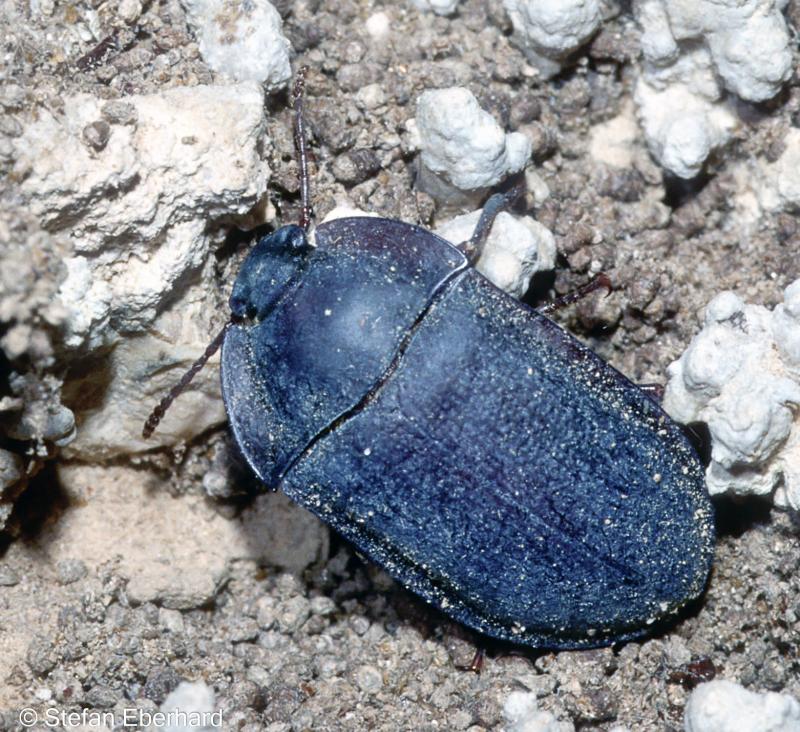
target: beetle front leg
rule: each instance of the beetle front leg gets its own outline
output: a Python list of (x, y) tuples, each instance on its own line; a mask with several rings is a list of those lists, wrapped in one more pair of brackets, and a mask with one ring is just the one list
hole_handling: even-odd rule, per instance
[(484, 646), (477, 646), (472, 660), (468, 665), (456, 666), (459, 670), (471, 672), (480, 675), (484, 667), (486, 652)]
[[(609, 295), (613, 289), (610, 278), (604, 273), (599, 273), (588, 283), (577, 290), (560, 297), (537, 308), (538, 312), (548, 315), (579, 300), (600, 288), (606, 288)], [(658, 383), (644, 383), (637, 386), (654, 401), (660, 405), (664, 397), (665, 385)]]
[(605, 273), (598, 273), (591, 281), (574, 291), (559, 297), (554, 300), (539, 307), (537, 311), (543, 314), (548, 315), (580, 300), (597, 290), (603, 288), (607, 289), (607, 295), (613, 291), (611, 280)]
[(511, 208), (517, 199), (521, 196), (525, 189), (524, 182), (516, 185), (504, 193), (493, 194), (484, 205), (481, 215), (473, 233), (469, 239), (456, 246), (468, 259), (472, 266), (479, 260), (484, 248), (493, 224), (497, 216), (502, 212)]

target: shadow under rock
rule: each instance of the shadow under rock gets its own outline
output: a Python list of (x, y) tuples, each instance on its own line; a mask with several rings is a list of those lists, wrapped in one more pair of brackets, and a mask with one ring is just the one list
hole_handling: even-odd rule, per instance
[(30, 480), (26, 489), (15, 502), (9, 521), (11, 532), (0, 534), (0, 559), (4, 556), (11, 543), (18, 538), (27, 542), (34, 541), (46, 527), (57, 521), (70, 504), (69, 498), (60, 483), (54, 461), (50, 461)]

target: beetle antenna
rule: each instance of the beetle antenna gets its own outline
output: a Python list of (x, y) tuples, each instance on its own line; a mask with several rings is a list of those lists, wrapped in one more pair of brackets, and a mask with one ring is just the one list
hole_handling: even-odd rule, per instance
[(234, 322), (232, 318), (223, 327), (206, 348), (204, 352), (183, 375), (178, 383), (174, 385), (153, 410), (145, 422), (142, 432), (142, 436), (145, 440), (150, 437), (172, 403), (185, 389), (210, 358), (215, 354), (222, 344), (227, 329)]
[(303, 105), (306, 77), (308, 70), (308, 66), (302, 66), (297, 73), (292, 94), (294, 113), (294, 140), (298, 155), (299, 175), (301, 202), (301, 212), (299, 222), (300, 227), (308, 231), (314, 213), (310, 198), (309, 156), (305, 132), (305, 123)]

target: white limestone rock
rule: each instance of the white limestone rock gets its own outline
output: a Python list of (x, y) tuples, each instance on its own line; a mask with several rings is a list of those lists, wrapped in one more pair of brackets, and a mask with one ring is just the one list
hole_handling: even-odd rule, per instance
[(214, 689), (200, 681), (182, 681), (165, 699), (160, 708), (165, 717), (166, 723), (157, 727), (151, 726), (147, 732), (218, 732), (222, 729), (223, 719), (223, 712), (216, 707)]
[(415, 131), (420, 152), (420, 186), (440, 201), (458, 200), (460, 192), (469, 198), (482, 197), (487, 190), (511, 174), (522, 170), (529, 160), (532, 150), (531, 141), (522, 133), (506, 133), (488, 112), (482, 110), (473, 94), (463, 86), (422, 92), (418, 100), (416, 117), (409, 125)]
[(663, 68), (652, 68), (638, 79), (634, 96), (641, 125), (651, 153), (656, 160), (671, 173), (682, 178), (692, 178), (700, 173), (708, 157), (728, 143), (738, 123), (737, 117), (722, 96), (714, 75), (709, 53), (701, 48), (685, 54), (675, 63)]
[(800, 407), (800, 283), (798, 279), (784, 291), (784, 302), (771, 311), (760, 306), (746, 304), (732, 292), (722, 292), (707, 305), (704, 326), (681, 357), (668, 368), (668, 381), (663, 403), (666, 411), (680, 423), (705, 422), (708, 426), (712, 442), (711, 462), (707, 470), (707, 483), (710, 494), (773, 495), (777, 505), (800, 511), (800, 427), (797, 420)]
[[(76, 431), (75, 418), (73, 412), (61, 403), (59, 392), (61, 380), (51, 374), (40, 377), (31, 372), (24, 373), (11, 372), (9, 376), (9, 385), (13, 393), (21, 396), (19, 408), (12, 407), (9, 411), (16, 414), (16, 419), (7, 420), (5, 433), (12, 439), (31, 443), (36, 446), (35, 451), (37, 457), (44, 458), (49, 456), (48, 444), (59, 446), (67, 445), (74, 439)], [(6, 410), (0, 409), (0, 413)]]
[(575, 727), (570, 721), (561, 722), (550, 712), (539, 709), (536, 694), (532, 692), (514, 691), (508, 695), (503, 708), (503, 716), (506, 722), (504, 728), (505, 732), (574, 732)]
[[(658, 65), (673, 61), (676, 56), (675, 47), (700, 42), (709, 50), (715, 71), (722, 80), (725, 89), (748, 101), (759, 102), (775, 96), (792, 73), (791, 41), (788, 28), (782, 12), (786, 5), (785, 0), (643, 0), (638, 4), (639, 18), (643, 26), (642, 47), (647, 60)], [(672, 45), (666, 36), (672, 36)]]
[(731, 206), (733, 218), (731, 225), (740, 233), (741, 241), (746, 241), (763, 228), (765, 219), (781, 212), (793, 214), (800, 213), (800, 130), (789, 127), (782, 142), (782, 151), (777, 160), (769, 160), (764, 156), (744, 158), (730, 163), (727, 168), (735, 185)]
[[(532, 276), (537, 272), (551, 270), (555, 263), (556, 248), (554, 236), (547, 228), (530, 217), (517, 217), (502, 211), (495, 220), (481, 256), (476, 264), (476, 269), (498, 287), (516, 297), (521, 297), (528, 289)], [(456, 245), (470, 238), (481, 215), (481, 209), (455, 218), (437, 228), (436, 233)]]
[(761, 168), (758, 172), (758, 196), (761, 206), (768, 211), (777, 211), (800, 212), (800, 129), (790, 128), (784, 140), (784, 150), (778, 159), (773, 163), (762, 162)]
[(504, 4), (514, 27), (514, 38), (532, 63), (546, 79), (561, 71), (563, 60), (589, 40), (599, 28), (602, 20), (601, 7), (598, 0), (504, 0)]
[(726, 96), (733, 94), (747, 101), (760, 102), (774, 97), (792, 74), (792, 59), (789, 33), (783, 14), (785, 0), (638, 0), (635, 6), (637, 19), (642, 28), (641, 42), (645, 63), (636, 87), (635, 97), (645, 135), (652, 154), (661, 165), (677, 177), (691, 178), (699, 173), (708, 157), (727, 143), (738, 121), (734, 108)]
[(147, 329), (166, 302), (175, 298), (175, 282), (199, 268), (207, 256), (213, 222), (247, 215), (265, 195), (270, 168), (259, 156), (258, 145), (264, 131), (263, 92), (255, 83), (232, 86), (204, 86), (172, 89), (156, 95), (127, 97), (125, 101), (134, 109), (136, 124), (110, 124), (106, 145), (98, 151), (83, 141), (85, 127), (103, 119), (103, 101), (82, 93), (66, 99), (63, 118), (42, 110), (38, 120), (28, 125), (16, 144), (16, 171), (29, 207), (48, 230), (70, 230), (77, 256), (66, 261), (68, 275), (60, 290), (60, 300), (67, 309), (65, 342), (68, 347), (90, 350), (116, 342), (118, 332), (141, 332)]
[[(171, 89), (155, 95), (126, 97), (126, 115), (111, 111), (103, 101), (82, 93), (65, 99), (64, 114), (57, 117), (43, 109), (15, 141), (15, 170), (28, 208), (50, 232), (69, 232), (74, 242), (72, 255), (65, 259), (66, 276), (58, 292), (64, 346), (77, 358), (90, 355), (98, 360), (88, 374), (77, 375), (65, 387), (81, 410), (76, 415), (80, 433), (71, 454), (90, 460), (152, 447), (140, 441), (141, 424), (133, 426), (155, 403), (166, 383), (175, 383), (186, 366), (201, 353), (214, 331), (209, 316), (218, 309), (217, 293), (189, 287), (201, 280), (217, 227), (232, 221), (258, 223), (260, 217), (248, 218), (265, 196), (270, 169), (259, 153), (264, 137), (263, 90), (255, 83), (228, 86), (205, 86)], [(188, 438), (225, 419), (217, 395), (215, 368), (203, 373), (183, 409), (187, 420), (182, 427), (170, 421), (153, 446), (172, 434), (175, 440)], [(166, 312), (173, 312), (180, 323), (156, 324)], [(100, 137), (87, 142), (86, 127), (104, 132)], [(209, 399), (213, 388), (216, 407)]]
[(212, 70), (225, 75), (236, 81), (253, 81), (263, 84), (270, 93), (286, 86), (291, 77), (289, 53), (291, 47), (283, 32), (282, 20), (277, 10), (266, 0), (182, 0), (203, 58)]
[(685, 732), (800, 732), (800, 704), (794, 697), (773, 692), (759, 693), (748, 690), (736, 683), (726, 680), (715, 680), (700, 685), (693, 691), (685, 707), (684, 722)]

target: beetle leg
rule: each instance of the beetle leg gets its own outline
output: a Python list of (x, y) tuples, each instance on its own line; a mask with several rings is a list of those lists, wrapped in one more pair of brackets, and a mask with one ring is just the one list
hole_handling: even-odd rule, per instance
[(313, 208), (310, 198), (310, 187), (309, 156), (305, 132), (305, 122), (303, 110), (303, 97), (308, 67), (304, 66), (298, 71), (293, 90), (294, 124), (294, 140), (298, 155), (298, 160), (301, 202), (301, 212), (299, 222), (299, 226), (307, 232), (313, 218)]
[(499, 213), (512, 207), (514, 203), (526, 189), (524, 183), (520, 183), (503, 193), (493, 194), (484, 205), (480, 218), (470, 239), (456, 246), (468, 259), (470, 263), (474, 265), (480, 257), (493, 224)]
[(472, 660), (468, 665), (462, 666), (458, 666), (459, 670), (472, 672), (478, 674), (482, 672), (485, 660), (485, 649), (481, 646), (477, 646)]
[(611, 293), (613, 289), (610, 278), (604, 273), (598, 273), (591, 281), (574, 291), (558, 298), (537, 308), (538, 312), (548, 315), (585, 297), (596, 290), (603, 288), (607, 289), (607, 294)]

